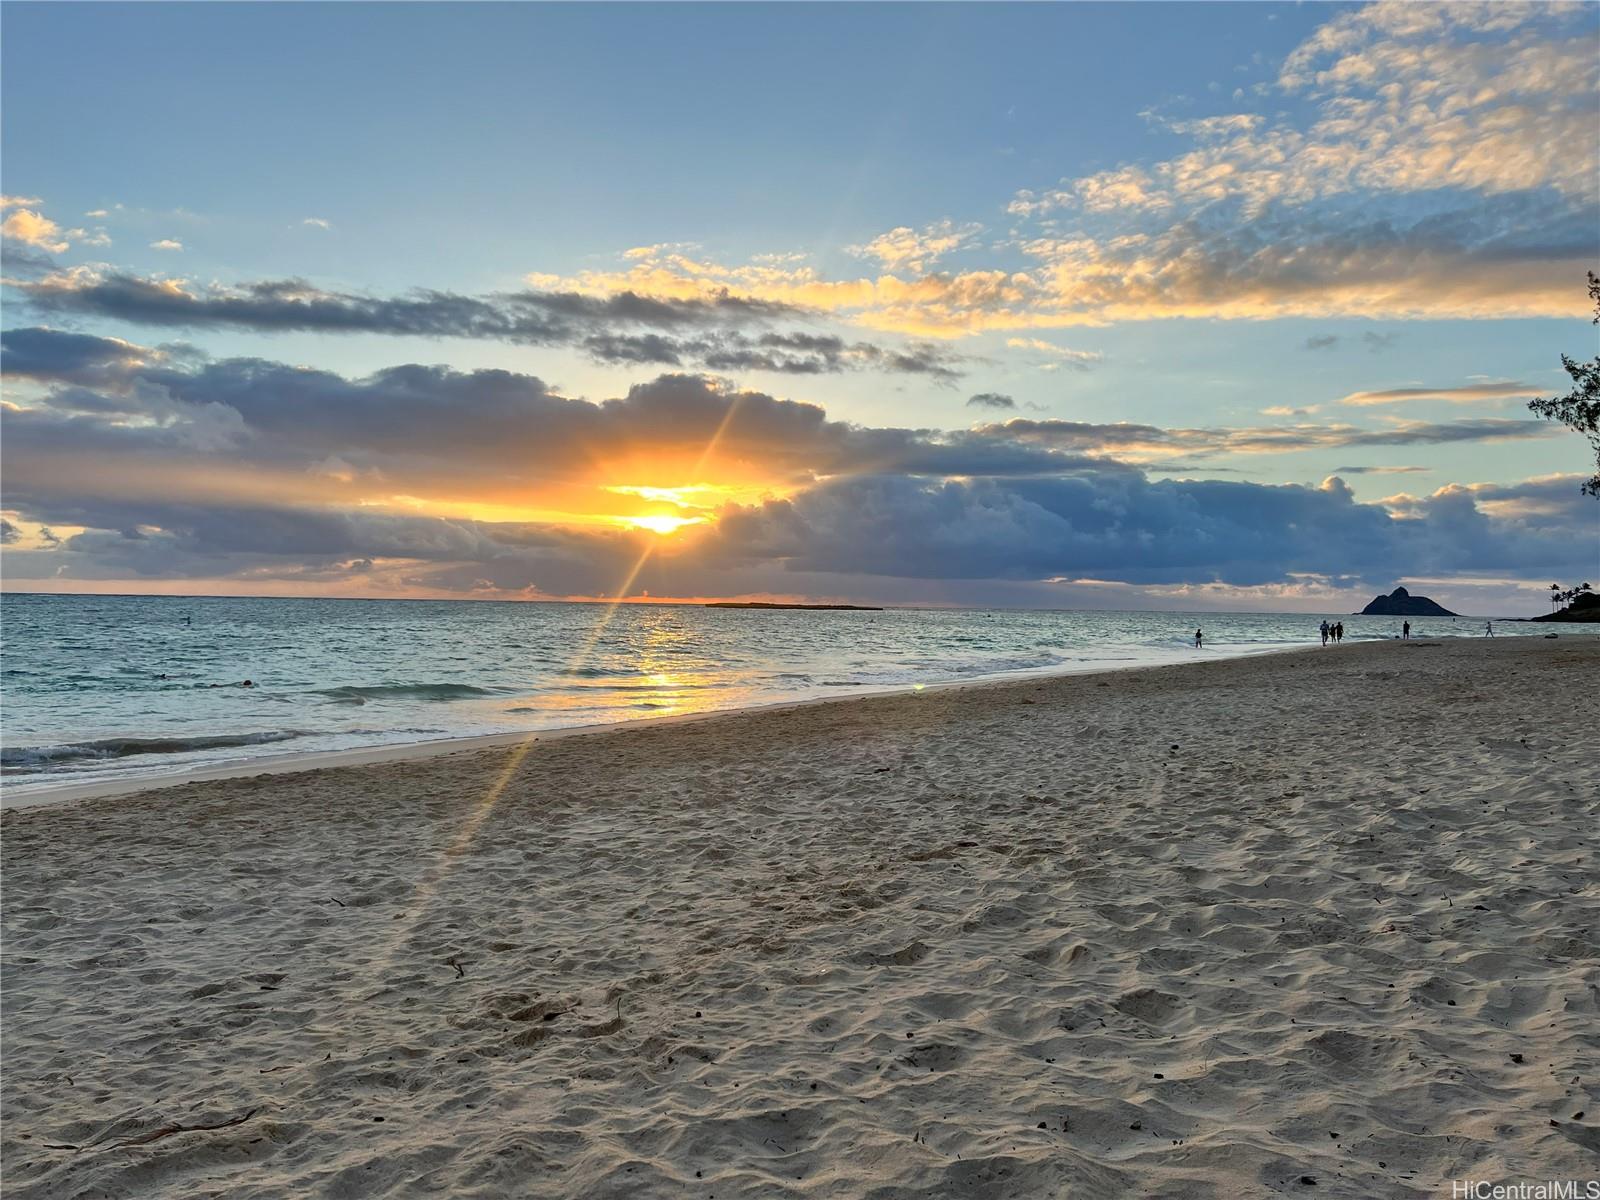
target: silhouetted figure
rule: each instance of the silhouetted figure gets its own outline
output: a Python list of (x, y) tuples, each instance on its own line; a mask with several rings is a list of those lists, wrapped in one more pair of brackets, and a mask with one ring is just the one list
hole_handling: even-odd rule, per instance
[(1402, 633), (1402, 640), (1410, 640), (1411, 627), (1409, 621), (1403, 622)]
[(1331, 631), (1331, 625), (1326, 620), (1322, 620), (1320, 627), (1321, 642), (1324, 647), (1328, 644)]
[(1194, 640), (1195, 648), (1198, 649), (1202, 648), (1203, 644), (1203, 632), (1200, 628), (1195, 631)]
[(1492, 621), (1486, 621), (1485, 626), (1485, 632), (1486, 636), (1491, 637), (1495, 636), (1493, 629)]

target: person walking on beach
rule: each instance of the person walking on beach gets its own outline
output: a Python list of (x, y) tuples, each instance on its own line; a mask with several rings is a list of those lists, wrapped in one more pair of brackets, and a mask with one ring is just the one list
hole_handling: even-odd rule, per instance
[(1322, 620), (1320, 627), (1321, 642), (1324, 647), (1328, 644), (1330, 633), (1330, 625), (1326, 620)]
[(1409, 640), (1411, 628), (1409, 621), (1403, 622), (1402, 633), (1402, 640)]
[(1342, 621), (1335, 624), (1335, 642), (1341, 644), (1344, 631), (1344, 627)]
[(1485, 629), (1486, 633), (1486, 636), (1491, 637), (1495, 636), (1493, 629), (1492, 621), (1486, 621)]
[(1203, 631), (1197, 628), (1194, 636), (1196, 649), (1202, 648), (1203, 642)]

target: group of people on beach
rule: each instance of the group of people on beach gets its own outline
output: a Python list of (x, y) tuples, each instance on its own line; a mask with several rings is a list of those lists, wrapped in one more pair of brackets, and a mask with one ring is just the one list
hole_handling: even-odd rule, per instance
[(1342, 621), (1332, 624), (1325, 620), (1320, 625), (1321, 642), (1325, 647), (1331, 641), (1335, 643), (1342, 642), (1344, 629)]

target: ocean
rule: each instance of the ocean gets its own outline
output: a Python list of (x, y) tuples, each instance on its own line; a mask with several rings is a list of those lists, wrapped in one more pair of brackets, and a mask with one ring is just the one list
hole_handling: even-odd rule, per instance
[[(0, 603), (4, 645), (0, 663), (0, 775), (8, 795), (64, 784), (139, 777), (256, 758), (615, 722), (1036, 672), (1088, 671), (1316, 645), (1320, 614), (1261, 614), (892, 609), (881, 611), (744, 610), (671, 605), (34, 595), (7, 594)], [(1412, 618), (1414, 637), (1481, 636), (1482, 619)], [(1392, 638), (1400, 619), (1327, 614), (1345, 622), (1348, 639)], [(1550, 626), (1505, 623), (1499, 635), (1543, 635)], [(1191, 645), (1197, 626), (1207, 633), (1203, 651)]]

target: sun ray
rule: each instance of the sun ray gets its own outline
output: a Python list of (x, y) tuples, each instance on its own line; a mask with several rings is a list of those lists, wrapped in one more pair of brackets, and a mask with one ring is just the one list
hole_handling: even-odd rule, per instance
[[(412, 911), (391, 937), (382, 961), (391, 965), (396, 953), (422, 923), (440, 889), (453, 873), (453, 862), (465, 853), (491, 815), (535, 744), (538, 735), (530, 732), (510, 749), (505, 764), (468, 815), (414, 893)], [(614, 594), (602, 609), (595, 624), (568, 663), (568, 670), (579, 669), (585, 664), (657, 548), (658, 538), (647, 540)], [(741, 405), (742, 397), (735, 395), (688, 478), (698, 479), (729, 430)]]

